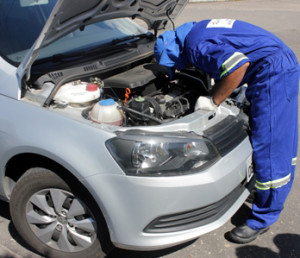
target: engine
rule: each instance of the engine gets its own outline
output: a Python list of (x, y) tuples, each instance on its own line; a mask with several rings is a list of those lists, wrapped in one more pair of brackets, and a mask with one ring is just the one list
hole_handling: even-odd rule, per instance
[(204, 84), (208, 81), (204, 74), (193, 74), (194, 71), (178, 73), (175, 79), (171, 81), (166, 77), (164, 71), (161, 71), (159, 66), (149, 64), (138, 66), (130, 70), (105, 79), (101, 97), (105, 99), (112, 98), (118, 103), (118, 108), (122, 113), (124, 118), (122, 126), (142, 126), (159, 124), (171, 121), (177, 119), (194, 111), (194, 105), (198, 97), (202, 94), (207, 94), (207, 88)]

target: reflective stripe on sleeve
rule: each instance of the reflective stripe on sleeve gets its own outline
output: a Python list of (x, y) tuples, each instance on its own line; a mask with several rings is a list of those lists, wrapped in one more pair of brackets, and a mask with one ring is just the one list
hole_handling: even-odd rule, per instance
[(285, 177), (273, 181), (269, 181), (264, 183), (260, 182), (257, 180), (256, 179), (255, 187), (260, 190), (268, 190), (272, 188), (279, 188), (285, 185), (290, 181), (291, 177), (291, 173)]
[(292, 165), (295, 166), (297, 161), (297, 157), (296, 157), (292, 159)]
[(240, 52), (235, 52), (232, 56), (227, 59), (222, 65), (222, 69), (223, 71), (220, 76), (220, 78), (230, 71), (233, 68), (242, 60), (244, 59), (248, 59), (248, 57), (242, 53)]

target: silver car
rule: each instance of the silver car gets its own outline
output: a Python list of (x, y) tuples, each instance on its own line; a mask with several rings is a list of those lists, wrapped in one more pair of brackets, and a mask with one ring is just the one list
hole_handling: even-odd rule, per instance
[(193, 110), (199, 96), (208, 94), (214, 84), (207, 74), (194, 68), (178, 71), (171, 81), (167, 78), (165, 69), (157, 64), (153, 58), (153, 47), (159, 30), (169, 28), (170, 21), (176, 17), (187, 1), (113, 0), (60, 0), (0, 0), (0, 198), (9, 202), (12, 220), (17, 230), (27, 243), (40, 253), (48, 257), (101, 257), (110, 250), (112, 246), (133, 250), (156, 250), (179, 244), (196, 238), (221, 226), (230, 219), (245, 201), (253, 184), (251, 157), (252, 150), (248, 135), (247, 117), (243, 111), (247, 107), (243, 100), (243, 89), (238, 91), (215, 111)]

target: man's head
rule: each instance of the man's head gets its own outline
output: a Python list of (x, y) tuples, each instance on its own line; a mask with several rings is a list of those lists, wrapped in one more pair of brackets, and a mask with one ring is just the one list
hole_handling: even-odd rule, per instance
[(167, 31), (160, 35), (157, 39), (154, 49), (154, 55), (159, 64), (168, 67), (169, 75), (172, 79), (174, 68), (181, 69), (185, 68), (187, 64), (187, 59), (183, 51), (184, 49), (184, 42), (187, 35), (191, 30), (195, 22), (189, 22), (180, 26), (174, 31)]

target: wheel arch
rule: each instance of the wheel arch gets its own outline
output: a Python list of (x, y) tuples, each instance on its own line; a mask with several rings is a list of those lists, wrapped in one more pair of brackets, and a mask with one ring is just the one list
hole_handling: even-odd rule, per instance
[(6, 164), (5, 169), (5, 174), (4, 185), (6, 197), (9, 198), (15, 184), (24, 173), (29, 169), (35, 167), (40, 167), (52, 170), (60, 176), (66, 175), (70, 178), (79, 182), (72, 173), (71, 173), (64, 167), (57, 162), (53, 160), (42, 155), (37, 154), (33, 153), (22, 153), (14, 156), (10, 158)]
[(90, 196), (97, 205), (100, 211), (101, 209), (95, 199), (82, 182), (69, 170), (58, 162), (43, 155), (38, 154), (34, 153), (22, 153), (14, 156), (9, 159), (5, 167), (4, 186), (6, 198), (9, 199), (14, 187), (17, 182), (30, 168), (39, 167), (51, 170), (52, 171), (59, 176), (72, 188), (82, 189), (86, 193)]

